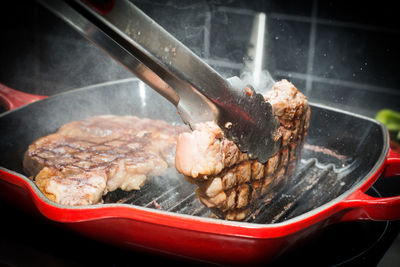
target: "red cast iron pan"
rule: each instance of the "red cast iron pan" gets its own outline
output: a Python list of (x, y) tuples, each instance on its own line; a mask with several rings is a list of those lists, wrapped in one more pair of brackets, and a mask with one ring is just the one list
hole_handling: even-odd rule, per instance
[[(100, 114), (133, 115), (166, 120), (172, 122), (181, 122), (175, 108), (155, 92), (134, 79), (127, 79), (74, 90), (47, 98), (32, 96), (38, 101), (18, 108), (14, 107), (32, 101), (28, 94), (21, 98), (19, 93), (12, 91), (4, 85), (0, 85), (0, 97), (10, 110), (0, 115), (0, 150), (0, 196), (27, 212), (42, 217), (90, 237), (128, 248), (139, 249), (209, 262), (227, 264), (253, 264), (270, 262), (331, 224), (345, 221), (364, 220), (400, 220), (400, 196), (379, 198), (369, 196), (364, 193), (378, 179), (400, 175), (400, 156), (390, 149), (388, 132), (384, 126), (371, 119), (319, 105), (312, 104), (312, 114), (310, 128), (302, 158), (305, 163), (312, 159), (319, 165), (331, 166), (328, 169), (337, 174), (334, 179), (341, 179), (341, 188), (330, 198), (319, 201), (321, 197), (335, 191), (326, 189), (321, 192), (312, 192), (309, 197), (298, 205), (302, 213), (284, 217), (274, 223), (238, 222), (189, 215), (126, 204), (102, 204), (78, 207), (62, 206), (48, 200), (22, 171), (22, 162), (23, 154), (30, 143), (40, 137), (56, 131), (60, 126), (68, 122)], [(15, 99), (23, 100), (16, 104)], [(300, 207), (310, 207), (308, 210)]]

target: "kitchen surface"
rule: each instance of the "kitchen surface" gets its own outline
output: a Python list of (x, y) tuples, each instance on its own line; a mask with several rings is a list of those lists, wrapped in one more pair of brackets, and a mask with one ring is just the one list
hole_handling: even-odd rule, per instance
[[(172, 0), (166, 1), (134, 0), (136, 5), (226, 78), (233, 76), (252, 77), (251, 62), (255, 61), (253, 32), (259, 30), (260, 14), (264, 32), (261, 52), (256, 55), (262, 58), (261, 64), (264, 75), (267, 69), (274, 80), (288, 79), (313, 102), (373, 118), (380, 109), (400, 110), (400, 76), (397, 71), (400, 58), (400, 25), (397, 18), (397, 9), (388, 1), (375, 2), (343, 1), (248, 1), (232, 0), (184, 1)], [(51, 96), (78, 88), (113, 81), (136, 80), (133, 75), (36, 2), (6, 3), (0, 10), (2, 39), (0, 53), (0, 82), (12, 88), (28, 93)], [(152, 264), (168, 263), (182, 265), (201, 265), (202, 263), (165, 256), (154, 255), (143, 251), (131, 251), (90, 239), (65, 229), (61, 225), (29, 216), (0, 199), (0, 209), (2, 213), (0, 236), (0, 265), (11, 266), (131, 266), (140, 261)], [(292, 264), (312, 266), (400, 266), (400, 221), (362, 221), (332, 224), (307, 243), (274, 262), (277, 267)], [(400, 194), (400, 177), (390, 177), (376, 182), (367, 192), (373, 196), (395, 196)], [(5, 107), (0, 107), (0, 112), (6, 112)]]

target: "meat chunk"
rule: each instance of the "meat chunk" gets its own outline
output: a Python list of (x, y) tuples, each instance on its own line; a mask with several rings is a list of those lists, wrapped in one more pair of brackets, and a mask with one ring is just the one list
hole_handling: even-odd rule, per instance
[(196, 129), (191, 133), (184, 133), (179, 136), (179, 141), (176, 149), (175, 164), (178, 171), (194, 178), (199, 176), (213, 175), (218, 173), (222, 170), (224, 166), (222, 149), (225, 145), (222, 130), (213, 122), (205, 122), (207, 123), (197, 125), (198, 129)]
[(160, 175), (169, 167), (174, 166), (174, 157), (178, 134), (186, 131), (186, 127), (180, 126), (174, 126), (164, 121), (130, 116), (122, 116), (105, 115), (93, 117), (85, 120), (71, 122), (61, 127), (56, 133), (40, 138), (30, 145), (25, 154), (23, 164), (25, 172), (33, 177), (37, 186), (48, 198), (58, 203), (68, 205), (88, 205), (100, 202), (102, 195), (120, 188), (127, 191), (140, 189), (148, 176)]
[(306, 97), (291, 83), (285, 79), (276, 83), (271, 90), (266, 93), (265, 100), (271, 103), (275, 115), (280, 122), (280, 126), (277, 133), (281, 141), (281, 147), (278, 153), (263, 164), (255, 160), (251, 160), (246, 153), (241, 152), (234, 142), (227, 139), (221, 129), (213, 122), (198, 123), (192, 133), (185, 132), (179, 136), (175, 158), (175, 165), (178, 172), (184, 174), (186, 179), (198, 185), (197, 194), (202, 203), (213, 210), (218, 216), (231, 220), (243, 220), (255, 205), (273, 186), (283, 182), (293, 174), (308, 130), (310, 118), (310, 110)]

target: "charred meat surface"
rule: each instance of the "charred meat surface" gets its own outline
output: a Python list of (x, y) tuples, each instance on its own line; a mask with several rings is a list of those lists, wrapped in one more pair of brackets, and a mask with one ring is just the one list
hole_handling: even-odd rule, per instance
[(231, 220), (243, 220), (269, 190), (274, 190), (274, 186), (282, 183), (293, 174), (308, 130), (310, 118), (310, 110), (306, 97), (291, 83), (285, 79), (276, 83), (265, 95), (265, 100), (271, 103), (275, 115), (281, 124), (276, 135), (281, 141), (281, 148), (277, 154), (269, 159), (266, 163), (262, 164), (256, 160), (251, 160), (246, 153), (241, 152), (236, 145), (225, 137), (223, 131), (213, 122), (199, 123), (193, 132), (184, 132), (179, 135), (175, 159), (176, 170), (184, 175), (187, 180), (198, 185), (196, 192), (201, 202), (220, 217)]
[(173, 167), (175, 150), (178, 134), (188, 130), (183, 126), (175, 126), (163, 121), (127, 116), (102, 115), (79, 121), (75, 121), (64, 125), (56, 133), (40, 138), (30, 145), (24, 156), (23, 164), (25, 172), (32, 177), (39, 188), (48, 198), (60, 204), (71, 205), (88, 205), (102, 202), (102, 195), (119, 188), (126, 191), (139, 189), (145, 182), (148, 176), (160, 175), (169, 167)]

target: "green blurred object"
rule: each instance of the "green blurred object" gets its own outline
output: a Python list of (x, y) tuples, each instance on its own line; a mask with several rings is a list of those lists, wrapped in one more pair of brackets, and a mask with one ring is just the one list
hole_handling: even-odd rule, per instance
[(395, 137), (396, 141), (399, 142), (400, 140), (400, 112), (395, 111), (388, 109), (383, 109), (378, 112), (375, 118), (378, 121), (384, 124), (388, 129), (392, 138)]

